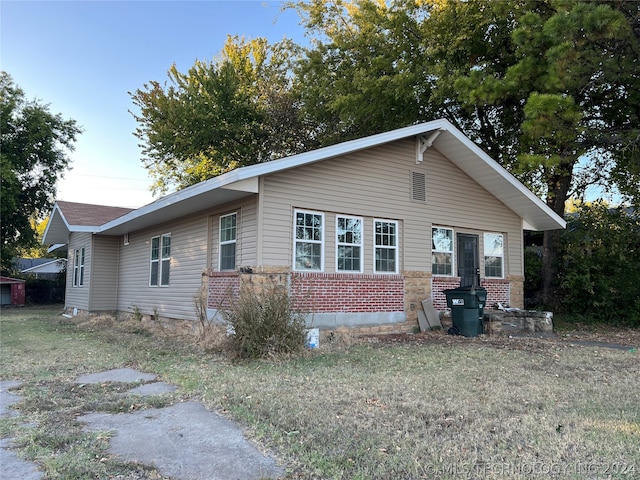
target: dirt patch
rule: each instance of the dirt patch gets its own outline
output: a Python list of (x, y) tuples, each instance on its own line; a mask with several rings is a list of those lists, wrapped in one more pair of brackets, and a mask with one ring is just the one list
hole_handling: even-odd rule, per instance
[(444, 331), (423, 332), (412, 334), (398, 334), (376, 335), (364, 337), (365, 341), (386, 344), (428, 344), (482, 346), (502, 349), (538, 352), (565, 347), (571, 345), (590, 347), (613, 348), (625, 350), (640, 349), (640, 331), (629, 329), (602, 328), (602, 330), (594, 331), (580, 331), (557, 334), (522, 335), (518, 336), (500, 335), (491, 336), (483, 335), (476, 337), (468, 337), (449, 335)]

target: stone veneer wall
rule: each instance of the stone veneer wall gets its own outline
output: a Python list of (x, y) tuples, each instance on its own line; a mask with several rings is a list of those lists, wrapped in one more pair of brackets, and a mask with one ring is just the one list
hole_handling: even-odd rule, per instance
[(403, 271), (405, 285), (404, 292), (404, 309), (407, 318), (407, 322), (411, 322), (416, 326), (418, 319), (418, 311), (422, 310), (422, 301), (431, 298), (431, 282), (432, 274), (425, 272)]
[(484, 330), (486, 334), (497, 334), (502, 333), (506, 334), (513, 333), (525, 333), (529, 334), (536, 333), (549, 333), (553, 331), (553, 313), (546, 311), (537, 311), (521, 310), (512, 312), (508, 312), (497, 310), (484, 311)]

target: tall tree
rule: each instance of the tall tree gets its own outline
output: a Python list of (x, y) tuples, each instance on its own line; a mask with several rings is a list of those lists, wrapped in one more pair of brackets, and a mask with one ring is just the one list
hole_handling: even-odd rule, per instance
[(420, 27), (410, 8), (412, 1), (389, 5), (385, 2), (316, 1), (300, 2), (294, 6), (302, 17), (304, 26), (314, 38), (313, 47), (307, 50), (305, 59), (298, 64), (296, 74), (303, 89), (301, 93), (305, 113), (316, 127), (320, 143), (327, 144), (376, 133), (432, 118), (435, 114), (428, 100), (432, 86), (424, 69), (424, 46), (418, 42)]
[[(442, 116), (452, 121), (485, 150), (538, 193), (559, 216), (570, 193), (582, 193), (588, 184), (616, 182), (623, 192), (638, 199), (640, 126), (639, 2), (609, 2), (508, 0), (500, 2), (488, 0), (399, 0), (390, 2), (367, 0), (314, 0), (296, 4), (308, 29), (317, 32), (316, 42), (299, 71), (307, 87), (305, 111), (311, 116), (318, 111), (320, 124), (335, 117), (348, 137)], [(553, 301), (559, 240), (557, 231), (545, 233), (544, 298), (548, 304)]]
[(1, 187), (0, 193), (1, 239), (1, 249), (0, 258), (2, 270), (10, 270), (18, 248), (31, 246), (38, 236), (30, 219), (40, 217), (50, 210), (56, 193), (56, 180), (68, 166), (70, 160), (67, 154), (73, 150), (76, 137), (81, 131), (74, 120), (64, 120), (60, 114), (50, 114), (48, 106), (26, 100), (24, 92), (14, 84), (12, 77), (7, 72), (0, 72), (0, 165)]
[(296, 58), (297, 46), (286, 40), (270, 46), (264, 39), (245, 40), (229, 36), (220, 58), (214, 61), (198, 61), (185, 73), (179, 72), (174, 64), (168, 72), (169, 85), (153, 81), (131, 94), (134, 103), (140, 111), (133, 114), (139, 125), (135, 134), (143, 143), (144, 165), (155, 179), (154, 187), (155, 193), (164, 193), (173, 188), (179, 189), (239, 167), (302, 151), (308, 145), (306, 131), (297, 114), (299, 106), (292, 87), (291, 64)]
[[(634, 30), (640, 20), (640, 4), (636, 4), (635, 16), (618, 10), (615, 3), (607, 2), (551, 1), (537, 2), (520, 11), (512, 32), (515, 60), (500, 77), (476, 67), (454, 82), (462, 101), (468, 104), (498, 104), (515, 101), (522, 105), (523, 121), (509, 126), (521, 131), (512, 170), (537, 191), (557, 214), (563, 215), (566, 201), (571, 194), (582, 196), (587, 186), (598, 183), (606, 185), (621, 176), (615, 172), (625, 171), (624, 179), (635, 178), (631, 183), (617, 182), (621, 191), (631, 197), (638, 195), (631, 186), (640, 183), (637, 167), (640, 142), (640, 73), (638, 32)], [(557, 273), (560, 231), (545, 232), (544, 240), (542, 297), (545, 303), (552, 304), (557, 283)]]

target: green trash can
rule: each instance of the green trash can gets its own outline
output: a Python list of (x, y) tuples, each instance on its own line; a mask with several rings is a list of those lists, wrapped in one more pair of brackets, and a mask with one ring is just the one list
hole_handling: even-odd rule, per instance
[(447, 302), (447, 306), (451, 308), (453, 325), (451, 333), (460, 334), (467, 337), (474, 337), (483, 333), (483, 311), (487, 296), (487, 290), (482, 287), (478, 287), (467, 286), (453, 289), (444, 290)]

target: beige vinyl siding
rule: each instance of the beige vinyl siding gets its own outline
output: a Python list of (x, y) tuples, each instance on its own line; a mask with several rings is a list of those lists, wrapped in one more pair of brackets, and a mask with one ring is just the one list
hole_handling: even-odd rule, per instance
[[(90, 278), (91, 273), (92, 249), (92, 234), (81, 232), (71, 232), (69, 236), (68, 257), (66, 280), (66, 289), (65, 304), (67, 308), (77, 308), (80, 310), (89, 310), (89, 304), (91, 283)], [(85, 248), (85, 264), (83, 286), (73, 287), (74, 260), (75, 249)]]
[(111, 311), (116, 310), (117, 296), (118, 264), (119, 245), (123, 241), (122, 237), (93, 236), (90, 300), (90, 310), (94, 311), (96, 310)]
[[(431, 254), (430, 231), (432, 225), (452, 227), (457, 232), (471, 232), (480, 235), (485, 231), (504, 233), (507, 244), (506, 274), (520, 275), (522, 271), (521, 219), (433, 148), (426, 151), (422, 165), (415, 163), (415, 139), (406, 139), (397, 142), (267, 176), (264, 180), (262, 193), (263, 197), (262, 252), (263, 264), (285, 266), (292, 265), (293, 208), (325, 213), (325, 272), (335, 271), (335, 224), (335, 213), (365, 217), (365, 273), (373, 273), (373, 219), (399, 220), (400, 270), (431, 271), (430, 258)], [(411, 171), (426, 173), (426, 203), (411, 202)]]
[[(194, 297), (201, 285), (202, 275), (207, 266), (208, 212), (203, 212), (178, 221), (135, 232), (129, 233), (129, 245), (120, 247), (120, 269), (118, 277), (118, 298), (117, 307), (119, 311), (132, 312), (134, 304), (144, 314), (153, 314), (157, 311), (159, 315), (171, 318), (184, 319), (195, 319)], [(171, 233), (171, 256), (169, 286), (149, 286), (150, 260), (150, 246), (152, 237), (161, 235)]]
[(210, 262), (211, 268), (215, 271), (219, 271), (219, 239), (220, 217), (234, 212), (238, 215), (237, 219), (236, 246), (236, 267), (253, 266), (257, 266), (257, 196), (253, 196), (240, 203), (231, 205), (226, 205), (222, 208), (216, 209), (211, 217), (211, 244), (210, 248), (211, 256)]

